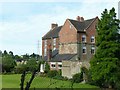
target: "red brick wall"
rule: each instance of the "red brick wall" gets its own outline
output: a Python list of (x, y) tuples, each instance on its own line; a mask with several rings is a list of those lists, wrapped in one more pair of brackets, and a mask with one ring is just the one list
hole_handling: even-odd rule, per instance
[[(59, 43), (60, 41), (59, 50), (59, 54), (73, 54), (77, 53), (77, 43), (76, 45), (77, 39), (77, 30), (75, 28), (68, 19), (67, 19), (62, 28), (60, 32), (59, 33)], [(71, 29), (70, 27), (71, 24)]]
[(74, 27), (73, 25), (71, 29), (70, 26), (70, 21), (67, 19), (64, 25), (59, 33), (59, 39), (60, 43), (66, 43), (77, 42), (77, 32), (75, 28)]
[(82, 56), (81, 60), (85, 61), (83, 60), (89, 60), (87, 59), (91, 60), (89, 59), (94, 55), (92, 54), (91, 53), (91, 45), (95, 45), (95, 43), (91, 43), (91, 37), (94, 36), (95, 38), (96, 34), (96, 26), (98, 21), (98, 17), (90, 26), (86, 31), (86, 34), (84, 33), (80, 33), (79, 37), (80, 35), (80, 42), (82, 39), (82, 35), (86, 35), (86, 46), (87, 53), (86, 54), (82, 54)]
[[(53, 39), (46, 39), (47, 41), (47, 53), (49, 48), (50, 49), (52, 50), (53, 48), (53, 43)], [(45, 40), (42, 40), (42, 57), (44, 57), (44, 45), (45, 47), (44, 42)], [(54, 47), (56, 47), (56, 49), (60, 48), (59, 47), (59, 40), (60, 39), (56, 38), (56, 46), (55, 45)], [(50, 48), (49, 46), (50, 44)]]
[(96, 18), (96, 19), (90, 26), (87, 30), (86, 32), (87, 36), (87, 42), (90, 43), (91, 43), (90, 39), (91, 41), (91, 36), (96, 36), (96, 27), (98, 20), (98, 18)]
[(59, 49), (59, 38), (56, 38), (56, 48)]
[(44, 57), (44, 40), (42, 40), (42, 57)]

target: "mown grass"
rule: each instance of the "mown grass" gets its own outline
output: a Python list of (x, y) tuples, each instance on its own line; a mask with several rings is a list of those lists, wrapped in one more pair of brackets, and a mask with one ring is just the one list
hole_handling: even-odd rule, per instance
[[(71, 84), (72, 85), (70, 81), (66, 81), (54, 79), (49, 78), (45, 77), (41, 77), (37, 75), (33, 81), (31, 85), (31, 88), (71, 88)], [(20, 84), (21, 74), (14, 74), (10, 75), (2, 75), (2, 88), (20, 88)], [(97, 88), (99, 87), (87, 84), (75, 83), (73, 84), (73, 88)], [(26, 77), (25, 84), (26, 84), (27, 80), (28, 82), (31, 76), (29, 73)]]

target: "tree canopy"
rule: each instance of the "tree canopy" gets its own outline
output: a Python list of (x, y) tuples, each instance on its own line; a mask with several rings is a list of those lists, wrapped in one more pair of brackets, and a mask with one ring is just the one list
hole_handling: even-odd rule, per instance
[(115, 87), (119, 84), (118, 83), (120, 84), (120, 44), (119, 40), (120, 38), (120, 34), (118, 32), (120, 31), (118, 31), (120, 27), (119, 26), (120, 22), (117, 18), (116, 20), (116, 15), (115, 10), (113, 7), (109, 12), (106, 8), (103, 12), (101, 18), (98, 23), (97, 28), (96, 44), (97, 48), (96, 52), (90, 63), (91, 64), (91, 68), (90, 68), (92, 75), (92, 79), (101, 86), (110, 87), (110, 86)]
[(15, 59), (14, 61), (13, 58), (11, 55), (7, 54), (3, 56), (2, 59), (2, 69), (4, 73), (4, 71), (7, 72), (11, 72), (12, 70), (16, 65)]
[(38, 69), (38, 63), (36, 62), (40, 61), (40, 58), (38, 60), (38, 57), (40, 57), (39, 55), (34, 53), (30, 55), (26, 54), (22, 55), (23, 56), (18, 55), (14, 55), (12, 51), (7, 52), (5, 49), (2, 54), (2, 51), (0, 51), (0, 56), (1, 60), (0, 58), (0, 63), (2, 66), (2, 72), (8, 72), (15, 71), (15, 73), (23, 73), (21, 72), (26, 70), (29, 71), (33, 71)]

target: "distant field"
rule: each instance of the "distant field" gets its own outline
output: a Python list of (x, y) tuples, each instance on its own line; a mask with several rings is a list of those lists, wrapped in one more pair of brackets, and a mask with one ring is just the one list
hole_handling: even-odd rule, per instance
[[(36, 76), (31, 85), (31, 88), (71, 88), (71, 82), (69, 81), (64, 81), (60, 80), (52, 79), (45, 77)], [(2, 76), (2, 88), (20, 88), (20, 81), (21, 75), (19, 74), (11, 74), (13, 75), (0, 75), (1, 76)], [(73, 86), (73, 88), (98, 88), (98, 87), (87, 84), (85, 84), (75, 83)], [(25, 85), (28, 79), (29, 81), (30, 76), (31, 75), (27, 75), (25, 83)]]

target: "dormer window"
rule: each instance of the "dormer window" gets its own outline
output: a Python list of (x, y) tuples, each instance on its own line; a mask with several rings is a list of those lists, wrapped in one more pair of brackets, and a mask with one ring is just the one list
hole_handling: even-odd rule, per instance
[(91, 38), (91, 43), (94, 43), (95, 41), (95, 37), (93, 35)]
[(86, 35), (82, 35), (82, 42), (86, 42)]

